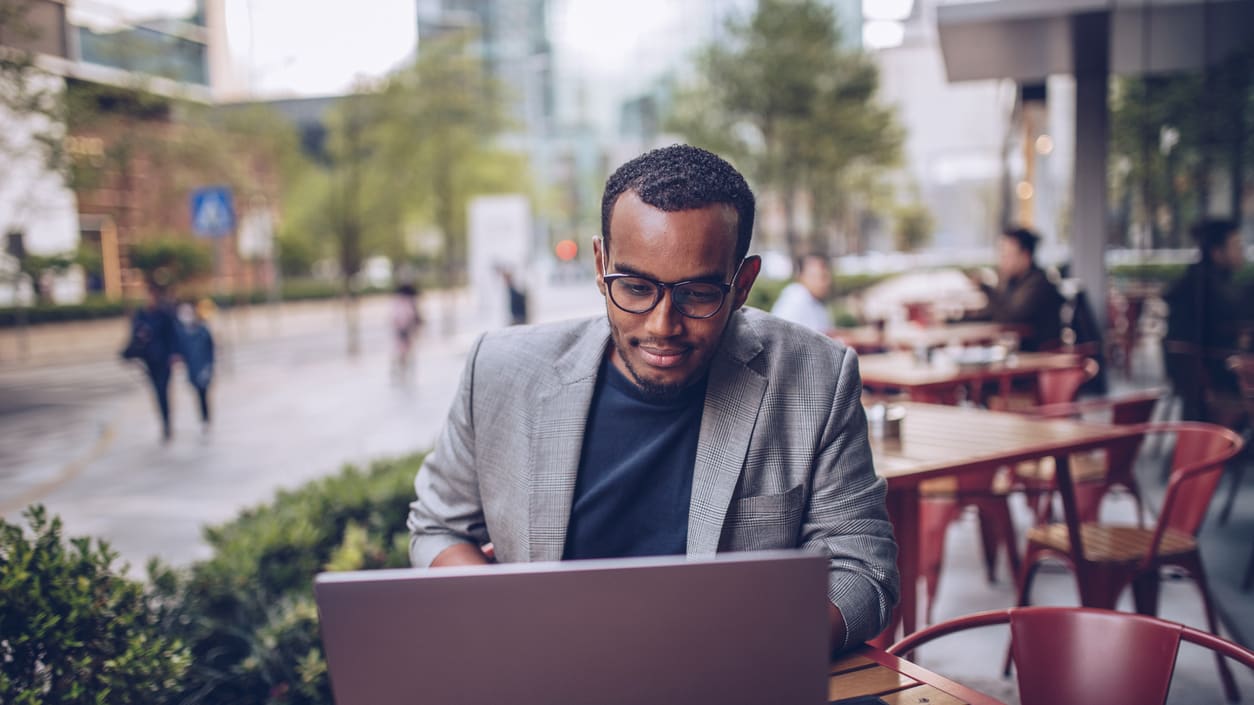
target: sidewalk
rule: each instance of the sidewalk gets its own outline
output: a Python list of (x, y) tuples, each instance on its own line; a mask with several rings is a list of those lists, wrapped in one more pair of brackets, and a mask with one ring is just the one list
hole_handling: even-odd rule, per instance
[[(1, 408), (31, 398), (29, 405), (0, 417), (0, 514), (14, 522), (24, 505), (37, 500), (62, 517), (68, 534), (106, 538), (138, 572), (152, 555), (182, 565), (209, 555), (200, 535), (203, 525), (227, 521), (244, 508), (268, 501), (277, 489), (296, 486), (339, 469), (343, 465), (422, 450), (432, 445), (453, 397), (470, 343), (491, 324), (467, 295), (453, 297), (455, 332), (445, 335), (443, 301), (433, 296), (422, 299), (428, 325), (417, 344), (415, 384), (397, 386), (390, 378), (391, 338), (387, 297), (364, 299), (361, 309), (361, 354), (347, 357), (342, 309), (327, 303), (284, 306), (274, 323), (254, 311), (239, 324), (229, 367), (214, 382), (215, 419), (210, 434), (202, 439), (190, 390), (179, 368), (171, 382), (175, 439), (167, 446), (160, 443), (154, 407), (140, 371), (116, 360), (117, 340), (109, 328), (90, 324), (79, 330), (49, 331), (43, 341), (73, 341), (74, 354), (0, 369)], [(593, 286), (589, 283), (542, 292), (533, 301), (537, 321), (597, 313), (604, 304)]]

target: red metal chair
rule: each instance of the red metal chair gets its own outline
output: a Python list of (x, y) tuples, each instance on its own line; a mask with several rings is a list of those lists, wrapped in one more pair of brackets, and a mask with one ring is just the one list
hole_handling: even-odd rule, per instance
[(1214, 651), (1219, 660), (1226, 656), (1254, 670), (1254, 652), (1212, 634), (1158, 618), (1106, 610), (1068, 607), (1020, 607), (974, 614), (947, 621), (912, 634), (886, 649), (891, 655), (904, 656), (922, 644), (961, 630), (1010, 623), (1011, 649), (1017, 673), (1021, 705), (1146, 705), (1166, 702), (1180, 641), (1186, 641)]
[[(1097, 521), (1101, 501), (1112, 488), (1119, 487), (1131, 494), (1136, 504), (1138, 526), (1144, 526), (1143, 502), (1134, 470), (1135, 462), (1144, 437), (1138, 434), (1130, 437), (1127, 443), (1114, 445), (1105, 450), (1071, 456), (1070, 465), (1079, 517), (1086, 522)], [(1035, 416), (1047, 418), (1080, 418), (1095, 411), (1108, 414), (1108, 422), (1115, 425), (1140, 425), (1150, 421), (1163, 392), (1157, 388), (1116, 398), (1104, 398), (1040, 406), (1025, 412)], [(1051, 515), (1052, 497), (1055, 490), (1054, 463), (1052, 457), (1038, 461), (1021, 463), (1016, 469), (1017, 479), (1024, 489), (1030, 505), (1035, 506), (1039, 521), (1048, 521)]]
[[(1008, 500), (1012, 485), (1004, 468), (985, 473), (974, 473), (955, 478), (944, 478), (923, 483), (920, 488), (919, 521), (920, 574), (924, 576), (926, 601), (924, 613), (926, 623), (931, 622), (942, 565), (946, 530), (965, 507), (973, 507), (977, 513), (987, 580), (995, 583), (998, 552), (1004, 549), (1012, 573), (1018, 575), (1021, 565), (1018, 544)], [(1036, 397), (1044, 403), (1071, 402), (1082, 384), (1097, 375), (1098, 365), (1093, 359), (1076, 358), (1076, 366), (1044, 371), (1038, 377)]]
[[(1065, 522), (1037, 526), (1028, 531), (1026, 555), (1020, 579), (1019, 606), (1029, 605), (1031, 585), (1040, 562), (1052, 558), (1067, 564), (1075, 575), (1083, 606), (1113, 609), (1122, 590), (1131, 585), (1137, 612), (1149, 615), (1157, 614), (1160, 567), (1177, 566), (1193, 577), (1201, 593), (1208, 625), (1212, 633), (1217, 633), (1214, 611), (1196, 537), (1224, 468), (1224, 464), (1239, 452), (1243, 444), (1238, 434), (1217, 425), (1192, 422), (1144, 424), (1137, 429), (1140, 434), (1170, 432), (1176, 435), (1171, 477), (1156, 526), (1152, 529), (1086, 522), (1082, 524), (1073, 509), (1068, 511)], [(1233, 699), (1237, 689), (1225, 662), (1219, 658), (1219, 667), (1226, 694)], [(1082, 539), (1075, 543), (1068, 538), (1079, 535)], [(1064, 494), (1071, 488), (1062, 486)]]

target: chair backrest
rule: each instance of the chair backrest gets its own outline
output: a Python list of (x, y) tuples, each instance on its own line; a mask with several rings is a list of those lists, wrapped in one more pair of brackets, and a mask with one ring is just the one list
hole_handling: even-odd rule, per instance
[[(1111, 424), (1125, 426), (1138, 425), (1148, 423), (1152, 417), (1156, 405), (1162, 394), (1158, 389), (1122, 398), (1111, 403)], [(1124, 443), (1112, 444), (1107, 451), (1108, 478), (1115, 481), (1128, 482), (1132, 474), (1132, 469), (1144, 439), (1144, 434), (1137, 434)]]
[(1170, 422), (1143, 425), (1139, 428), (1144, 434), (1165, 432), (1174, 433), (1176, 440), (1171, 469), (1171, 474), (1148, 558), (1154, 554), (1165, 530), (1169, 529), (1195, 536), (1204, 518), (1213, 494), (1222, 476), (1225, 464), (1240, 451), (1243, 443), (1239, 435), (1229, 429), (1213, 424), (1197, 422)]
[(1038, 374), (1037, 400), (1039, 404), (1053, 404), (1073, 401), (1082, 385), (1096, 376), (1099, 370), (1099, 364), (1093, 358), (1085, 358), (1075, 366), (1056, 369), (1044, 370)]
[(1018, 676), (1021, 705), (1048, 705), (1065, 702), (1071, 705), (1144, 705), (1166, 701), (1179, 643), (1182, 639), (1219, 652), (1254, 670), (1254, 652), (1231, 642), (1163, 619), (1130, 613), (1076, 607), (1021, 607), (974, 614), (943, 622), (910, 635), (887, 649), (890, 654), (901, 656), (934, 639), (957, 631), (998, 624), (1010, 623), (1012, 653)]

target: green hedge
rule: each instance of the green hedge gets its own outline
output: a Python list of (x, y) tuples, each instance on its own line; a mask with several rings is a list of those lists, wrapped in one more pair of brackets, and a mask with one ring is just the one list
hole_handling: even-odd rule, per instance
[(413, 496), (413, 479), (424, 457), (420, 454), (373, 464), (365, 471), (349, 466), (338, 474), (277, 495), (272, 503), (246, 510), (230, 523), (205, 529), (214, 556), (177, 572), (152, 562), (148, 586), (125, 578), (125, 567), (113, 570), (115, 556), (104, 543), (80, 539), (62, 542), (60, 521), (48, 520), (41, 507), (27, 510), (34, 537), (28, 540), (21, 528), (0, 522), (0, 702), (16, 705), (134, 703), (193, 705), (332, 705), (311, 581), (319, 571), (387, 568), (408, 566), (407, 507)]
[[(113, 301), (97, 295), (91, 295), (83, 303), (58, 305), (42, 304), (20, 309), (16, 307), (0, 307), (0, 328), (18, 326), (21, 313), (25, 311), (27, 323), (31, 325), (121, 317), (143, 304), (137, 300)], [(332, 299), (341, 296), (342, 288), (338, 282), (308, 279), (296, 279), (283, 282), (282, 299), (286, 302)], [(257, 290), (245, 293), (217, 295), (210, 296), (220, 308), (229, 308), (233, 306), (263, 304), (270, 300), (269, 291)], [(368, 287), (357, 291), (358, 295), (372, 295), (389, 291), (378, 287)]]
[(364, 471), (349, 466), (337, 475), (312, 482), (292, 491), (280, 492), (272, 503), (245, 511), (232, 522), (205, 530), (214, 557), (193, 566), (184, 576), (180, 588), (180, 636), (193, 657), (181, 688), (190, 703), (256, 705), (275, 702), (331, 705), (331, 698), (312, 594), (312, 580), (319, 571), (403, 567), (408, 565), (408, 533), (404, 522), (413, 493), (413, 479), (424, 456), (416, 455), (394, 460), (376, 462)]
[(104, 543), (83, 538), (64, 541), (60, 519), (49, 520), (42, 506), (33, 506), (24, 513), (30, 527), (30, 536), (20, 527), (0, 520), (0, 702), (22, 705), (178, 703), (176, 695), (189, 672), (190, 654), (172, 627), (176, 608), (168, 598), (173, 585), (171, 574), (154, 564), (150, 569), (156, 577), (151, 587), (125, 578), (126, 567), (114, 570), (116, 555)]

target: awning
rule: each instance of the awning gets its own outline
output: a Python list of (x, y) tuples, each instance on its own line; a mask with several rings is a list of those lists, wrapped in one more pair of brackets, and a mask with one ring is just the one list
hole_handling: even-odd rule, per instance
[(937, 7), (938, 31), (949, 82), (1007, 78), (1022, 81), (1039, 81), (1051, 74), (1075, 74), (1072, 18), (1093, 13), (1110, 12), (1110, 72), (1117, 74), (1137, 74), (1196, 69), (1220, 61), (1235, 50), (1254, 44), (1254, 0), (988, 0), (973, 2), (953, 2)]

